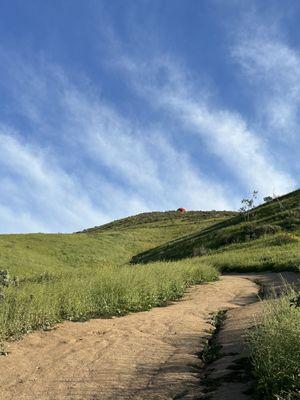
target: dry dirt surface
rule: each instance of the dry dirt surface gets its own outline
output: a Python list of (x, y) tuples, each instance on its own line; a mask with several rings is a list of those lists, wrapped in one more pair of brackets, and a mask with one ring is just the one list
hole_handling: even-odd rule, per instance
[[(218, 282), (195, 286), (189, 290), (183, 299), (168, 306), (117, 318), (107, 319), (96, 319), (82, 323), (67, 322), (60, 324), (52, 331), (39, 331), (26, 335), (21, 341), (8, 344), (8, 357), (0, 357), (0, 400), (58, 400), (63, 399), (74, 400), (165, 399), (201, 399), (206, 397), (207, 389), (201, 382), (205, 374), (212, 374), (227, 369), (226, 362), (218, 366), (205, 367), (199, 355), (212, 329), (209, 319), (210, 314), (222, 309), (240, 312), (229, 327), (230, 314), (224, 326), (225, 333), (227, 324), (227, 334), (221, 341), (222, 346), (228, 346), (228, 355), (233, 354), (232, 347), (236, 347), (235, 352), (241, 352), (239, 341), (241, 327), (248, 326), (249, 320), (253, 321), (253, 313), (248, 311), (247, 323), (243, 322), (240, 327), (238, 321), (243, 321), (243, 310), (256, 301), (259, 287), (253, 280), (265, 278), (267, 283), (278, 279), (278, 274), (264, 275), (250, 275), (241, 276), (235, 275), (222, 276)], [(236, 332), (236, 336), (228, 334), (233, 328)], [(222, 398), (216, 389), (215, 398)], [(237, 391), (244, 389), (236, 387)]]

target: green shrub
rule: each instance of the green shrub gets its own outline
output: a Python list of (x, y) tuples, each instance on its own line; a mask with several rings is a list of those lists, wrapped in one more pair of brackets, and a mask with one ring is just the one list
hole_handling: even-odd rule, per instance
[(299, 227), (300, 223), (300, 210), (298, 206), (298, 209), (290, 210), (285, 211), (283, 214), (283, 219), (281, 223), (281, 225), (284, 229), (291, 230), (295, 229), (295, 228)]
[(5, 287), (9, 285), (10, 281), (9, 273), (8, 270), (0, 270), (0, 286)]
[(272, 235), (280, 231), (281, 227), (276, 225), (266, 224), (261, 225), (257, 225), (253, 223), (245, 223), (240, 229), (234, 230), (224, 230), (216, 234), (213, 240), (213, 246), (216, 248), (234, 243), (239, 243), (246, 242), (250, 240), (255, 240), (265, 235)]
[(300, 245), (299, 239), (295, 236), (288, 233), (281, 233), (279, 234), (274, 236), (268, 243), (270, 245), (280, 246), (292, 243), (297, 243)]

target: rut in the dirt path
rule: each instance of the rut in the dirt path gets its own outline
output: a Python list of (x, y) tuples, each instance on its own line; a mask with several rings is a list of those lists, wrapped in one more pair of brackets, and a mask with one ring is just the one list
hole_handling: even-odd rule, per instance
[(149, 400), (162, 399), (191, 399), (204, 398), (207, 387), (200, 384), (204, 366), (199, 356), (212, 328), (207, 319), (211, 313), (221, 309), (238, 309), (256, 300), (259, 287), (250, 280), (235, 275), (221, 277), (220, 281), (192, 287), (183, 299), (169, 306), (114, 319), (97, 319), (82, 323), (74, 323), (68, 322), (58, 325), (55, 330), (47, 332), (37, 332), (27, 335), (21, 341), (9, 345), (9, 357), (0, 357), (0, 399), (37, 400), (52, 400), (69, 399), (92, 400), (145, 399)]

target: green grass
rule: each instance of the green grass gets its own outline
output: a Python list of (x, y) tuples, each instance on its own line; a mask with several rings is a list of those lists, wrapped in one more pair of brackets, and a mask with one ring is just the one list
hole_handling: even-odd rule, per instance
[(249, 243), (267, 235), (288, 232), (298, 236), (300, 235), (300, 190), (297, 190), (271, 202), (264, 204), (245, 214), (235, 216), (204, 228), (198, 231), (148, 250), (135, 255), (131, 261), (134, 263), (144, 263), (162, 260), (176, 260), (191, 256), (204, 254), (211, 250), (226, 249), (227, 246), (237, 243), (243, 243), (246, 251)]
[(264, 309), (262, 320), (258, 323), (253, 331), (249, 332), (249, 341), (255, 376), (257, 380), (257, 384), (256, 388), (259, 399), (274, 400), (291, 400), (300, 399), (300, 308), (292, 307), (290, 299), (296, 296), (296, 292), (291, 290), (279, 299), (264, 302)]
[(216, 251), (212, 251), (208, 254), (200, 257), (199, 262), (203, 261), (212, 265), (217, 268), (220, 272), (245, 272), (282, 271), (287, 270), (299, 272), (300, 262), (300, 238), (296, 236), (286, 233), (266, 236), (257, 240), (247, 243), (237, 244), (231, 245)]
[(54, 273), (44, 275), (44, 279), (33, 281), (28, 280), (21, 282), (19, 286), (11, 285), (3, 289), (4, 297), (0, 302), (0, 339), (5, 340), (18, 337), (23, 334), (38, 328), (46, 329), (57, 322), (68, 319), (69, 320), (80, 321), (95, 317), (109, 317), (115, 315), (123, 315), (129, 312), (148, 310), (153, 307), (164, 305), (169, 301), (177, 299), (182, 296), (187, 287), (193, 284), (216, 280), (218, 276), (218, 271), (205, 263), (199, 263), (196, 259), (188, 260), (178, 263), (160, 263), (150, 264), (138, 267), (134, 266), (108, 266), (96, 269), (87, 267), (71, 271), (65, 271), (58, 274)]
[(56, 273), (75, 270), (79, 268), (90, 267), (97, 269), (107, 265), (120, 265), (128, 263), (133, 255), (140, 252), (186, 234), (208, 226), (233, 214), (229, 212), (188, 212), (183, 215), (173, 212), (164, 213), (148, 213), (113, 222), (98, 228), (94, 228), (83, 233), (73, 234), (37, 234), (15, 235), (0, 235), (0, 269), (8, 269), (11, 275), (15, 275), (22, 279), (28, 277), (37, 276), (45, 272)]
[(109, 230), (125, 230), (139, 228), (141, 227), (149, 229), (157, 228), (161, 229), (163, 226), (173, 230), (173, 228), (177, 226), (180, 230), (181, 234), (185, 234), (181, 232), (184, 225), (188, 225), (190, 229), (187, 229), (187, 234), (191, 228), (193, 229), (200, 221), (207, 220), (221, 220), (227, 217), (231, 217), (237, 214), (236, 212), (228, 211), (189, 211), (182, 214), (176, 211), (152, 212), (143, 213), (117, 220), (100, 226), (96, 226), (92, 228), (86, 229), (81, 232), (93, 233), (97, 233)]

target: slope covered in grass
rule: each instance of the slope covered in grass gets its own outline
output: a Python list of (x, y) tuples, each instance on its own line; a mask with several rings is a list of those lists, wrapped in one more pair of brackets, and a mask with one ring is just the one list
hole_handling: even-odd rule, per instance
[(188, 285), (217, 279), (218, 273), (216, 269), (195, 260), (187, 260), (183, 263), (164, 263), (137, 267), (125, 265), (136, 252), (143, 250), (222, 220), (233, 213), (211, 211), (213, 212), (189, 212), (183, 215), (175, 212), (141, 214), (74, 234), (50, 234), (0, 235), (0, 273), (2, 269), (4, 274), (0, 278), (0, 340), (10, 338), (40, 327), (47, 327), (64, 319), (81, 320), (97, 316), (119, 315), (132, 311), (145, 310), (181, 296)]
[[(133, 263), (150, 262), (164, 260), (176, 260), (188, 257), (201, 255), (216, 261), (225, 259), (227, 264), (232, 263), (238, 267), (251, 264), (262, 265), (267, 269), (274, 264), (270, 255), (265, 253), (267, 247), (272, 254), (277, 254), (284, 259), (283, 254), (290, 252), (290, 257), (285, 261), (296, 265), (300, 263), (299, 245), (300, 225), (300, 189), (260, 206), (245, 214), (240, 214), (200, 230), (196, 232), (136, 255), (132, 259)], [(222, 266), (224, 262), (218, 263)], [(265, 263), (263, 257), (266, 257)]]
[(119, 265), (127, 263), (134, 254), (146, 250), (173, 239), (208, 226), (229, 217), (235, 213), (214, 211), (208, 212), (200, 212), (188, 212), (182, 215), (176, 212), (162, 212), (146, 213), (116, 221), (75, 234), (36, 234), (14, 235), (0, 235), (0, 269), (8, 269), (11, 275), (16, 275), (21, 279), (25, 278), (30, 280), (39, 279), (45, 274), (55, 274), (84, 267), (99, 268), (108, 265)]

